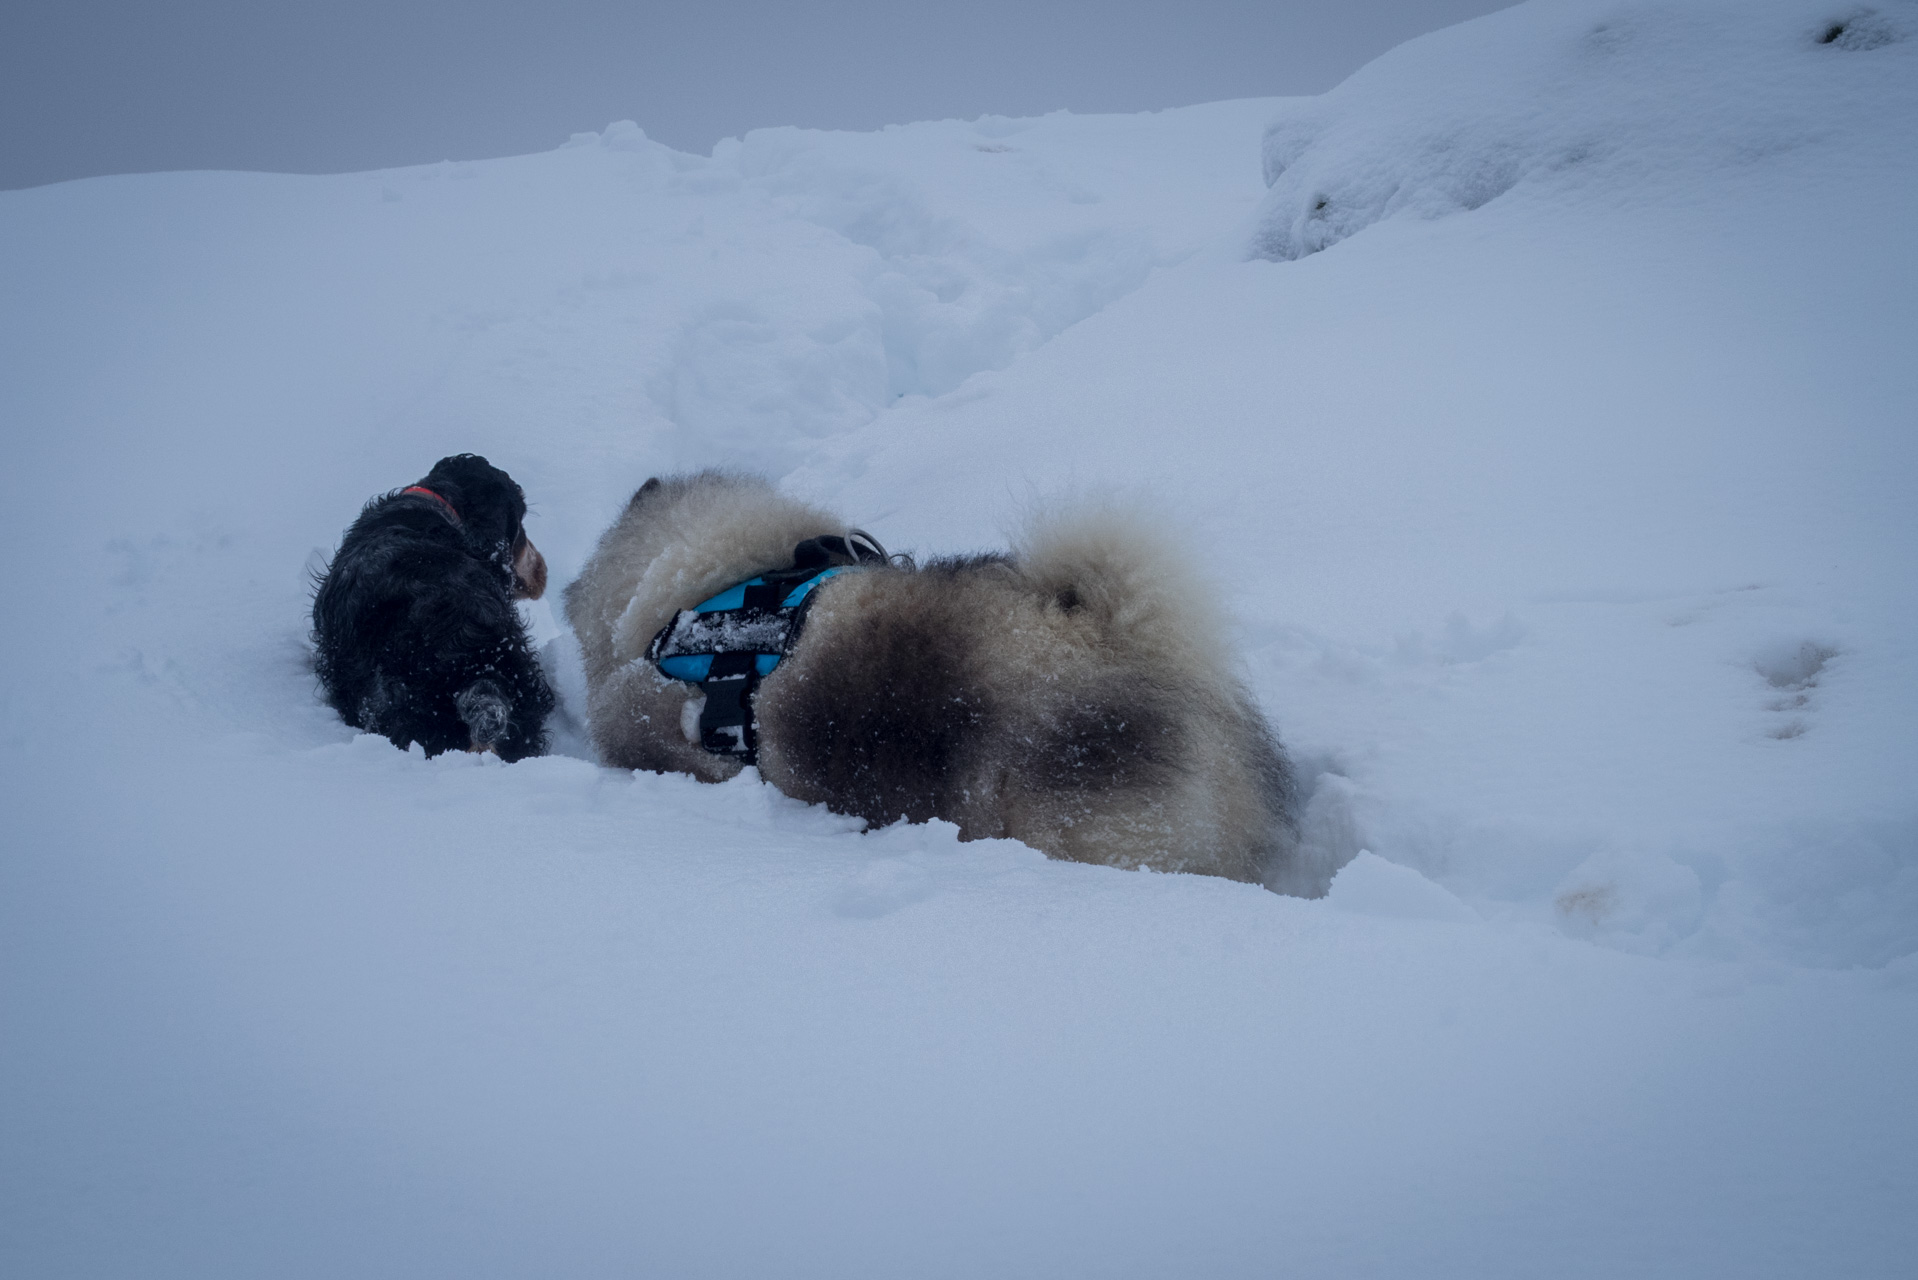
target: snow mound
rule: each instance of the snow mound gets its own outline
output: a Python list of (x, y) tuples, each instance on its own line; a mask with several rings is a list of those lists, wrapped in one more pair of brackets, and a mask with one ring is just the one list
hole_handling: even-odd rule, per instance
[(1434, 920), (1461, 923), (1476, 921), (1479, 917), (1460, 899), (1415, 870), (1392, 863), (1364, 849), (1335, 875), (1326, 899), (1333, 908), (1357, 914), (1420, 920)]
[(1542, 198), (1597, 200), (1627, 208), (1650, 189), (1685, 198), (1724, 182), (1725, 176), (1784, 150), (1827, 145), (1883, 106), (1883, 92), (1918, 77), (1918, 47), (1891, 48), (1918, 32), (1918, 13), (1910, 3), (1847, 11), (1816, 0), (1674, 5), (1568, 0), (1527, 4), (1414, 41), (1376, 60), (1325, 96), (1291, 105), (1266, 129), (1263, 151), (1267, 195), (1253, 237), (1253, 255), (1285, 261), (1319, 252), (1387, 217), (1433, 218), (1474, 210), (1518, 188)]

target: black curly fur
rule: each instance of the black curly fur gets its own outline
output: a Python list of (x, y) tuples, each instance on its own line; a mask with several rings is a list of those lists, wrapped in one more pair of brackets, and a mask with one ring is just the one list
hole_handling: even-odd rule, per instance
[(439, 494), (458, 514), (457, 522), (440, 502), (424, 494), (394, 491), (371, 500), (344, 537), (314, 596), (313, 616), (316, 668), (327, 701), (349, 725), (384, 735), (398, 747), (417, 742), (429, 756), (453, 749), (489, 749), (510, 762), (545, 750), (544, 722), (555, 702), (513, 603), (515, 593), (537, 595), (544, 579), (530, 587), (515, 576), (515, 555), (526, 549), (523, 492), (510, 476), (474, 454), (443, 458), (418, 485)]

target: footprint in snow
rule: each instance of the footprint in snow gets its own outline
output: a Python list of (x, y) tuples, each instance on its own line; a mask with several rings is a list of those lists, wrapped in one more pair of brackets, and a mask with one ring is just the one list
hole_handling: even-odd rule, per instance
[(1765, 710), (1784, 718), (1767, 730), (1767, 736), (1774, 739), (1787, 740), (1803, 736), (1810, 726), (1802, 713), (1813, 709), (1812, 693), (1828, 673), (1829, 664), (1839, 653), (1835, 647), (1817, 641), (1805, 640), (1798, 642), (1784, 642), (1763, 651), (1753, 659), (1753, 667), (1770, 689), (1764, 705)]

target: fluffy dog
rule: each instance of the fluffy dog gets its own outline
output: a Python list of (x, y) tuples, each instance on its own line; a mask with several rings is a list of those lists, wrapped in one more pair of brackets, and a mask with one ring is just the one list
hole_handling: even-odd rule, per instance
[(555, 702), (512, 602), (540, 597), (546, 586), (545, 562), (524, 531), (525, 499), (517, 482), (480, 456), (464, 454), (442, 459), (418, 484), (372, 499), (349, 529), (316, 591), (313, 608), (316, 667), (327, 701), (349, 725), (387, 736), (398, 747), (417, 742), (429, 756), (454, 749), (492, 751), (509, 762), (544, 750), (544, 722)]
[[(1284, 878), (1298, 847), (1291, 774), (1284, 754), (1232, 669), (1221, 618), (1173, 550), (1124, 513), (1098, 509), (1035, 523), (1010, 554), (861, 566), (818, 584), (783, 658), (759, 683), (753, 709), (761, 776), (789, 795), (879, 824), (940, 818), (958, 824), (962, 838), (1013, 837), (1057, 858), (1114, 866), (1212, 874), (1254, 883)], [(720, 780), (742, 768), (739, 758), (707, 751), (698, 738), (700, 687), (662, 674), (653, 640), (682, 613), (748, 578), (793, 564), (796, 545), (849, 534), (844, 522), (749, 477), (710, 472), (646, 482), (606, 534), (564, 601), (584, 657), (590, 734), (606, 763)]]

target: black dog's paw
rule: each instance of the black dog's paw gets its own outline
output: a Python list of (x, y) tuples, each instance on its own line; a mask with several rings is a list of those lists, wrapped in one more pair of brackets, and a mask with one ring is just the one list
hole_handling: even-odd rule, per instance
[(481, 679), (461, 690), (455, 697), (455, 707), (460, 718), (467, 726), (471, 735), (471, 751), (496, 750), (506, 735), (511, 719), (511, 704), (497, 684), (490, 679)]

